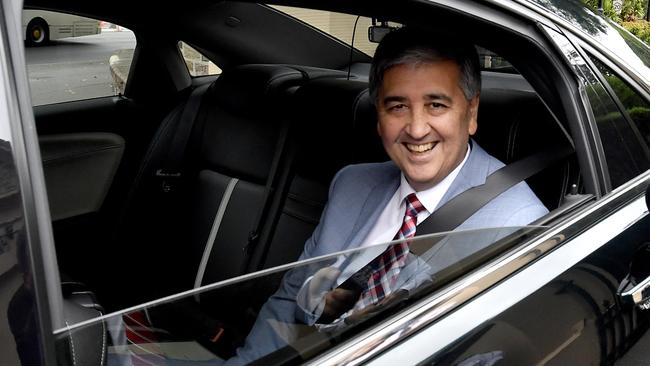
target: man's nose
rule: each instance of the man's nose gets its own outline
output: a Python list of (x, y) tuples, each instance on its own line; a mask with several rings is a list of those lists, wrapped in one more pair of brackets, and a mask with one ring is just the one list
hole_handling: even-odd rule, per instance
[(411, 138), (418, 139), (424, 138), (431, 131), (431, 127), (429, 119), (431, 117), (421, 108), (413, 108), (411, 115), (411, 121), (407, 127), (406, 131)]

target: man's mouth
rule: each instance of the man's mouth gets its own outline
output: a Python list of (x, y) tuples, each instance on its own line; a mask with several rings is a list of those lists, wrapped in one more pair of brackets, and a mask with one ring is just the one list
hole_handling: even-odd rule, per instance
[(406, 143), (404, 144), (405, 146), (410, 152), (421, 153), (427, 152), (435, 147), (436, 143), (435, 143), (429, 142), (431, 143), (419, 144), (412, 144)]

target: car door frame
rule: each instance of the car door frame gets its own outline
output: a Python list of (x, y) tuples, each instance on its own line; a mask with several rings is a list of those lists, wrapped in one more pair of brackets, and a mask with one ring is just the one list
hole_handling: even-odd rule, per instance
[(56, 365), (53, 329), (64, 326), (62, 296), (51, 227), (51, 223), (40, 154), (29, 93), (29, 87), (25, 64), (24, 46), (21, 34), (20, 15), (22, 11), (22, 1), (14, 0), (2, 0), (0, 7), (0, 87), (4, 93), (0, 94), (0, 129), (11, 144), (21, 197), (26, 243), (37, 312), (38, 335), (40, 342), (41, 359), (44, 365)]

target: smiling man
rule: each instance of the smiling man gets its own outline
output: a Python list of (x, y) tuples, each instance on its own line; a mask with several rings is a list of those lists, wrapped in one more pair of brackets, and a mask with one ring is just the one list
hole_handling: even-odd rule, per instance
[[(340, 256), (331, 262), (296, 268), (285, 276), (279, 289), (262, 308), (252, 331), (232, 364), (249, 361), (291, 343), (301, 333), (300, 326), (313, 325), (322, 330), (332, 330), (360, 320), (424, 283), (432, 281), (436, 271), (492, 243), (495, 239), (482, 234), (453, 241), (417, 256), (410, 253), (408, 241), (391, 246), (375, 244), (414, 237), (418, 225), (444, 204), (468, 189), (484, 184), (489, 175), (504, 166), (469, 138), (476, 132), (481, 83), (478, 57), (474, 46), (456, 39), (409, 28), (402, 28), (388, 34), (377, 48), (371, 68), (369, 90), (376, 107), (378, 120), (377, 130), (391, 161), (347, 166), (338, 173), (331, 184), (328, 203), (318, 226), (306, 243), (301, 260), (355, 248), (365, 248), (352, 255)], [(457, 229), (470, 229), (526, 225), (549, 212), (525, 183), (521, 182), (490, 201), (461, 224)]]

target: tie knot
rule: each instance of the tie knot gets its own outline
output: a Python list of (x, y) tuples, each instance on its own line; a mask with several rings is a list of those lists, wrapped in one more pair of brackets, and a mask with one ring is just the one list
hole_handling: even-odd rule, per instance
[(406, 213), (405, 213), (407, 216), (416, 217), (418, 213), (422, 212), (424, 209), (424, 207), (417, 197), (415, 193), (410, 193), (406, 198)]

